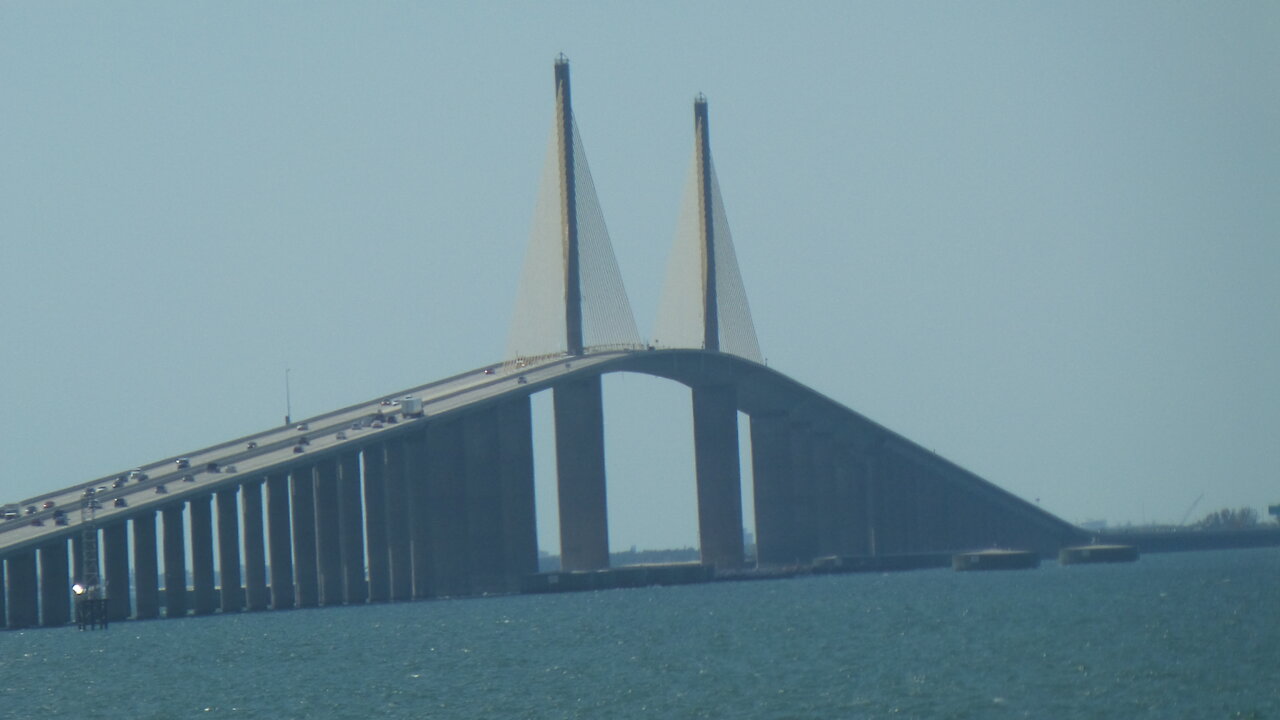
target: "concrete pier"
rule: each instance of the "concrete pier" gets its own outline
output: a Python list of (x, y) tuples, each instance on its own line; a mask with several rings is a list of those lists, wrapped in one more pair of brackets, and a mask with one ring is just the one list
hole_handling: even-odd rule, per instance
[(795, 560), (798, 564), (808, 564), (818, 555), (815, 517), (817, 511), (814, 490), (814, 470), (811, 428), (808, 422), (793, 420), (789, 428), (788, 438), (791, 458), (791, 492), (790, 496), (791, 514), (791, 525), (793, 529)]
[(54, 627), (69, 624), (71, 617), (71, 603), (70, 570), (68, 555), (68, 542), (64, 539), (58, 539), (41, 546), (38, 550), (40, 585), (40, 610), (41, 626)]
[(293, 578), (290, 477), (285, 473), (269, 475), (266, 483), (267, 497), (267, 530), (268, 542), (271, 608), (277, 610), (293, 608), (297, 602)]
[[(130, 593), (130, 576), (127, 520), (119, 520), (102, 527), (104, 588), (107, 600), (107, 621), (115, 622), (127, 619), (132, 613)], [(65, 546), (62, 552), (65, 556)]]
[(156, 526), (156, 513), (152, 509), (135, 513), (131, 521), (133, 537), (133, 572), (136, 607), (135, 617), (139, 619), (154, 619), (160, 617), (159, 574)]
[(338, 505), (340, 534), (339, 541), (343, 570), (344, 600), (346, 604), (364, 604), (368, 598), (368, 587), (366, 576), (363, 505), (362, 500), (361, 458), (359, 452), (347, 452), (339, 456), (339, 501)]
[(316, 550), (319, 572), (320, 602), (326, 606), (342, 605), (344, 601), (344, 580), (340, 539), (340, 522), (338, 476), (338, 466), (335, 458), (327, 458), (316, 464), (315, 485)]
[(244, 562), (245, 608), (250, 611), (261, 611), (267, 609), (270, 604), (267, 582), (264, 538), (263, 491), (263, 481), (259, 479), (250, 481), (241, 486), (240, 494), (241, 516), (244, 545)]
[[(426, 496), (424, 504), (414, 506), (419, 518), (424, 519), (427, 526), (425, 552), (428, 558), (429, 578), (424, 595), (420, 594), (415, 573), (415, 597), (470, 595), (469, 571), (470, 559), (468, 529), (466, 457), (464, 420), (433, 421), (428, 427), (427, 446)], [(415, 562), (419, 547), (415, 544)]]
[(218, 568), (220, 590), (218, 600), (221, 613), (241, 612), (244, 605), (241, 574), (239, 511), (237, 499), (239, 487), (219, 490), (216, 494), (217, 519)]
[(387, 520), (386, 456), (384, 443), (378, 443), (365, 448), (363, 452), (364, 484), (364, 505), (367, 546), (367, 561), (368, 601), (380, 603), (390, 601), (390, 555)]
[(504, 403), (498, 407), (498, 420), (503, 538), (503, 562), (505, 591), (518, 592), (523, 577), (537, 572), (537, 541), (531, 409), (529, 396), (525, 396)]
[(409, 572), (411, 579), (411, 597), (419, 599), (431, 597), (433, 593), (432, 523), (428, 514), (430, 504), (428, 486), (431, 481), (430, 474), (434, 471), (431, 467), (427, 432), (421, 431), (406, 437), (403, 442), (404, 462), (404, 494), (406, 501), (406, 525), (409, 543)]
[(291, 497), (290, 504), (292, 517), (294, 581), (297, 607), (303, 608), (319, 606), (317, 543), (313, 467), (303, 467), (294, 470), (290, 476)]
[(505, 587), (504, 568), (504, 529), (501, 502), (501, 459), (497, 408), (492, 406), (467, 414), (462, 421), (464, 460), (466, 471), (463, 490), (465, 508), (468, 594), (503, 592)]
[(562, 569), (568, 571), (604, 569), (609, 565), (609, 557), (601, 380), (599, 376), (564, 380), (553, 388), (553, 398), (556, 436), (558, 491)]
[(782, 566), (795, 564), (798, 559), (795, 549), (794, 526), (790, 505), (790, 491), (791, 462), (788, 432), (789, 420), (785, 414), (752, 415), (750, 423), (756, 528), (757, 564), (761, 566)]
[(189, 500), (191, 535), (192, 579), (194, 605), (193, 610), (195, 615), (208, 615), (213, 613), (217, 606), (214, 571), (212, 512), (212, 495), (195, 496)]
[(187, 616), (187, 593), (185, 533), (183, 514), (184, 505), (179, 501), (164, 507), (161, 512), (163, 539), (165, 617), (170, 618)]
[(411, 526), (409, 520), (409, 497), (407, 481), (409, 455), (402, 440), (390, 440), (384, 444), (385, 458), (386, 504), (388, 557), (390, 600), (394, 602), (404, 601), (413, 597), (413, 576)]
[(700, 546), (702, 563), (720, 569), (738, 569), (744, 565), (742, 506), (739, 457), (737, 406), (736, 391), (732, 385), (706, 385), (692, 388), (693, 421)]
[(36, 552), (31, 549), (10, 555), (5, 559), (7, 582), (7, 602), (10, 628), (19, 629), (36, 627), (38, 619)]

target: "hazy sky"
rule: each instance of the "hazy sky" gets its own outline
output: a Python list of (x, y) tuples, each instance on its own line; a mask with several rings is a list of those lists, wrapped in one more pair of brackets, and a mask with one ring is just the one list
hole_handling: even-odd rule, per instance
[[(1280, 4), (1272, 2), (634, 3), (13, 2), (0, 2), (0, 350), (3, 501), (23, 498), (279, 424), (289, 367), (294, 417), (305, 417), (502, 359), (553, 112), (552, 60), (562, 51), (572, 59), (574, 110), (640, 331), (652, 328), (692, 144), (692, 98), (709, 96), (713, 153), (762, 350), (771, 366), (1068, 520), (1178, 521), (1203, 492), (1195, 517), (1212, 509), (1280, 503)], [(635, 375), (605, 379), (612, 545), (664, 547), (696, 544), (689, 396), (684, 387)], [(549, 398), (535, 397), (541, 545), (556, 550)]]

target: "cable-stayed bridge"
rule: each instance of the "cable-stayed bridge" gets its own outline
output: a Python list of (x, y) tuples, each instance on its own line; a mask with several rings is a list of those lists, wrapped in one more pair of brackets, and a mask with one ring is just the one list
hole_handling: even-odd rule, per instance
[(613, 372), (643, 373), (682, 383), (691, 389), (701, 562), (724, 572), (745, 566), (738, 413), (749, 416), (758, 566), (802, 565), (824, 556), (880, 556), (1010, 546), (1051, 552), (1082, 539), (1082, 531), (763, 364), (712, 161), (707, 100), (694, 102), (694, 153), (653, 340), (642, 341), (623, 286), (572, 111), (568, 62), (562, 58), (555, 65), (556, 110), (505, 361), (186, 454), (179, 465), (173, 457), (24, 500), (0, 529), (0, 619), (8, 629), (71, 623), (77, 591), (104, 596), (107, 620), (365, 603), (518, 591), (524, 578), (537, 572), (531, 394), (548, 391), (553, 395), (562, 566), (567, 570), (599, 570), (609, 563), (601, 376)]

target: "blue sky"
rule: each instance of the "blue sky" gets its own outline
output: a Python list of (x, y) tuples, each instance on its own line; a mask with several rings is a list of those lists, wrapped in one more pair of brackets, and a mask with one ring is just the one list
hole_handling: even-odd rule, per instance
[[(562, 51), (572, 59), (575, 114), (641, 333), (651, 330), (692, 145), (692, 97), (709, 96), (713, 154), (763, 352), (771, 366), (1069, 520), (1177, 521), (1203, 492), (1198, 511), (1280, 502), (1280, 289), (1280, 7), (1272, 3), (647, 3), (6, 3), (0, 4), (0, 249), (0, 363), (5, 500), (22, 498), (272, 426), (284, 415), (283, 369), (290, 368), (294, 416), (307, 416), (495, 361), (502, 357), (553, 111), (552, 60)], [(606, 379), (611, 539), (615, 546), (663, 547), (696, 543), (687, 390), (645, 377)], [(545, 550), (555, 539), (546, 442), (538, 446), (540, 535)], [(535, 400), (540, 437), (549, 435), (548, 401)]]

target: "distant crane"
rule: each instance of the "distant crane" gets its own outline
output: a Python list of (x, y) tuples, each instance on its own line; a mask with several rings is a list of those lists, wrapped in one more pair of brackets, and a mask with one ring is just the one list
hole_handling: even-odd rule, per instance
[(1179, 524), (1180, 527), (1186, 525), (1187, 521), (1191, 514), (1195, 509), (1203, 498), (1205, 494), (1202, 492), (1185, 512)]

